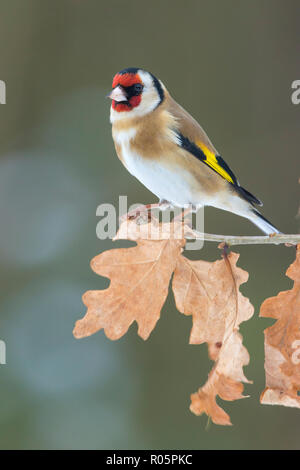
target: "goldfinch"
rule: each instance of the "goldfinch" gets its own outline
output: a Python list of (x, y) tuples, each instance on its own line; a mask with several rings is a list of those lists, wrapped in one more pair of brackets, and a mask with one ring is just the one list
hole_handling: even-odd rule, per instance
[(182, 108), (170, 95), (163, 83), (152, 74), (142, 69), (134, 68), (127, 68), (116, 74), (113, 80), (111, 93), (107, 96), (112, 100), (110, 115), (113, 138), (117, 155), (129, 172), (145, 185), (153, 193), (158, 197), (161, 203), (183, 208), (191, 205), (195, 211), (202, 206), (213, 206), (249, 219), (266, 234), (279, 233), (277, 229), (259, 213), (255, 206), (261, 206), (262, 202), (241, 186), (235, 175), (217, 151), (202, 128), (189, 113)]

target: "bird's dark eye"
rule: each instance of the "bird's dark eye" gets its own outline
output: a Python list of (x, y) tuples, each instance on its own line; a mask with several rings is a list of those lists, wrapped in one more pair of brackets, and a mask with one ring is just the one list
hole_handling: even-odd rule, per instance
[(143, 85), (139, 83), (138, 83), (134, 85), (134, 91), (140, 93), (142, 91), (143, 87)]

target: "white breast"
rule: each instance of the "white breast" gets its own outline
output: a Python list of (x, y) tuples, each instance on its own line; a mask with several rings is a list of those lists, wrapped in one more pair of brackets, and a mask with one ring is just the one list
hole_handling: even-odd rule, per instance
[(182, 168), (170, 168), (157, 163), (155, 160), (142, 158), (137, 153), (133, 152), (131, 147), (130, 142), (136, 135), (136, 129), (132, 128), (125, 131), (113, 131), (113, 137), (117, 144), (121, 146), (124, 164), (129, 172), (134, 176), (145, 186), (160, 199), (164, 199), (180, 207), (193, 202), (195, 195), (191, 194), (189, 182), (190, 174), (185, 174)]

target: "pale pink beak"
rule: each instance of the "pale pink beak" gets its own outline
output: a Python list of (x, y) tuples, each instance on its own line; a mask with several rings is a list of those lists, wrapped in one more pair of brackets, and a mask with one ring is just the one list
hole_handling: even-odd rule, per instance
[(107, 97), (118, 102), (127, 101), (127, 97), (123, 88), (119, 85), (111, 91), (110, 94), (107, 95)]

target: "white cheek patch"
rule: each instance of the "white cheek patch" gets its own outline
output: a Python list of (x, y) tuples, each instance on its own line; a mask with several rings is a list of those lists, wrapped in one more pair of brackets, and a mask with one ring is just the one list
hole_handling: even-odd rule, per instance
[(145, 88), (151, 88), (153, 86), (153, 82), (152, 78), (149, 73), (146, 72), (142, 70), (140, 70), (139, 69), (138, 74), (142, 81)]
[(154, 85), (152, 77), (145, 71), (139, 70), (138, 73), (144, 85), (144, 89), (142, 95), (142, 99), (140, 104), (138, 108), (145, 114), (146, 114), (152, 111), (157, 107), (160, 102), (160, 97)]
[(155, 88), (153, 87), (149, 89), (144, 89), (141, 102), (137, 109), (141, 114), (139, 115), (143, 115), (149, 113), (155, 109), (158, 105), (160, 102), (160, 98)]

